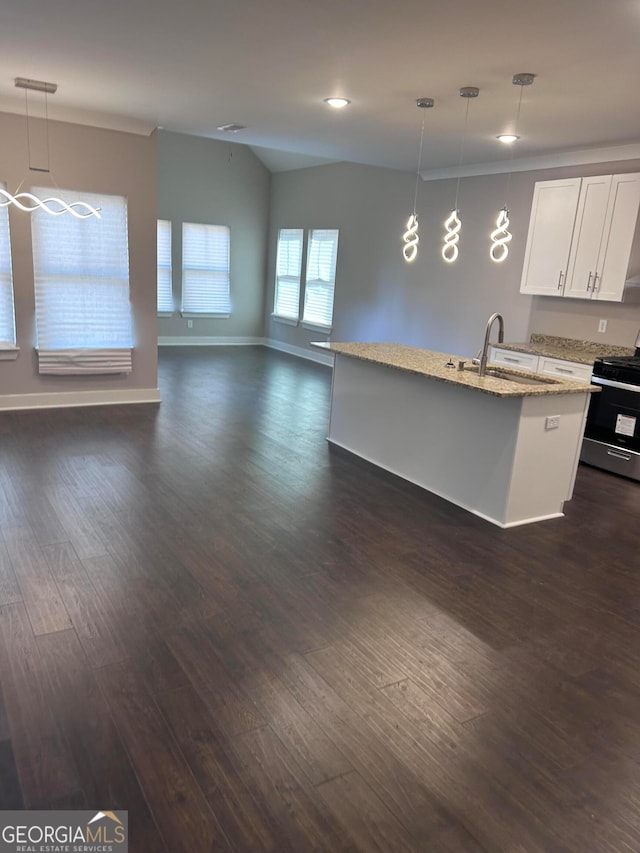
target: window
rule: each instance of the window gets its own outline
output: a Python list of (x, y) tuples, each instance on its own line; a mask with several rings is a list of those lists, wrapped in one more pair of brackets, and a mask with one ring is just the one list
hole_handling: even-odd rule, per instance
[(171, 222), (166, 220), (158, 220), (157, 225), (157, 313), (164, 316), (173, 314), (172, 273), (171, 230)]
[[(31, 214), (34, 265), (37, 341), (40, 373), (70, 374), (89, 373), (127, 373), (131, 371), (131, 349), (133, 345), (131, 308), (129, 297), (129, 273), (127, 201), (124, 197), (75, 192), (69, 201), (80, 200), (101, 209), (101, 218), (78, 219), (69, 215), (52, 216), (40, 210)], [(33, 192), (45, 196), (50, 190), (37, 188)], [(63, 198), (68, 195), (65, 191), (55, 193)]]
[(300, 302), (300, 288), (304, 229), (280, 229), (278, 237), (274, 305), (274, 316), (297, 322), (299, 318)]
[(182, 315), (187, 316), (229, 316), (231, 311), (229, 270), (230, 258), (230, 228), (223, 226), (183, 223), (183, 267), (182, 290)]
[(8, 207), (0, 207), (0, 356), (10, 357), (9, 352), (16, 351), (16, 343), (14, 309), (10, 235)]
[(332, 327), (334, 293), (339, 230), (315, 229), (310, 232), (307, 256), (307, 260), (303, 324), (328, 328)]

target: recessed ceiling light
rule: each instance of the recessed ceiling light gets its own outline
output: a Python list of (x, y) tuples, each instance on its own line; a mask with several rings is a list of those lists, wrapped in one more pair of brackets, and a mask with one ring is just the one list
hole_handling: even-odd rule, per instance
[(338, 97), (331, 97), (324, 99), (324, 103), (325, 103), (334, 108), (338, 109), (343, 108), (350, 104), (352, 102), (346, 98)]
[(516, 141), (520, 138), (518, 135), (512, 134), (501, 134), (497, 136), (498, 140), (506, 144), (510, 144)]
[(235, 133), (247, 127), (238, 123), (231, 123), (223, 125), (217, 127), (218, 130), (224, 132)]

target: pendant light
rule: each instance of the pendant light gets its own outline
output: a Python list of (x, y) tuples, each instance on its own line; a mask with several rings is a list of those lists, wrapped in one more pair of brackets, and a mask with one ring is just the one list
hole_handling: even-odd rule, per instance
[[(57, 92), (57, 84), (23, 78), (15, 78), (15, 86), (25, 90), (25, 103), (27, 127), (27, 140), (28, 162), (29, 171), (36, 172), (42, 172), (50, 174), (55, 184), (50, 168), (48, 118), (48, 95)], [(24, 212), (30, 213), (37, 210), (41, 210), (51, 215), (56, 216), (67, 213), (78, 219), (85, 219), (93, 216), (100, 219), (100, 209), (81, 201), (69, 203), (55, 196), (41, 199), (29, 192), (20, 192), (23, 180), (13, 195), (0, 187), (0, 207), (7, 207), (11, 204)], [(32, 164), (31, 155), (31, 139), (29, 119), (29, 108), (28, 93), (30, 89), (44, 94), (45, 115), (46, 153), (46, 167), (37, 167)]]
[[(417, 199), (418, 187), (420, 176), (424, 131), (426, 113), (423, 114), (420, 137), (419, 149), (414, 198), (413, 212), (407, 221), (406, 230), (403, 235), (403, 240), (405, 244), (403, 247), (403, 255), (406, 262), (410, 263), (414, 261), (418, 253), (419, 233), (418, 235)], [(417, 106), (425, 110), (434, 106), (434, 100), (431, 98), (421, 98), (416, 101)]]
[[(490, 234), (491, 243), (490, 252), (490, 258), (497, 263), (501, 263), (507, 258), (509, 251), (509, 244), (512, 239), (512, 235), (508, 228), (510, 224), (508, 208), (506, 202), (499, 212), (496, 222), (496, 227)], [(517, 130), (521, 107), (524, 87), (533, 84), (536, 75), (529, 73), (514, 74), (512, 81), (513, 85), (520, 86), (520, 91), (516, 116), (512, 135), (514, 143), (518, 139)], [(508, 197), (511, 175), (511, 168), (507, 179), (506, 197)], [(513, 159), (513, 149), (512, 147), (510, 159)]]
[(466, 99), (466, 103), (464, 127), (460, 145), (460, 153), (454, 206), (449, 216), (444, 223), (445, 233), (442, 250), (442, 257), (448, 263), (454, 263), (459, 255), (458, 245), (462, 224), (459, 217), (458, 201), (460, 180), (460, 170), (462, 166), (467, 129), (468, 117), (470, 100), (478, 97), (479, 91), (478, 87), (469, 86), (459, 89), (460, 97)]

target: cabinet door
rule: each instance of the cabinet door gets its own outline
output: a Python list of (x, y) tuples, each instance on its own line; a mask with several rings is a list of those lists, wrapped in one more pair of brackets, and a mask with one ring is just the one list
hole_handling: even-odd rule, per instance
[(625, 281), (627, 276), (640, 202), (640, 173), (613, 175), (597, 271), (598, 277), (596, 281), (594, 298), (599, 300), (622, 301)]
[(564, 296), (578, 298), (591, 298), (594, 291), (594, 285), (612, 181), (612, 176), (602, 176), (583, 178), (579, 198), (564, 292)]
[(565, 280), (581, 182), (580, 178), (540, 182), (535, 185), (520, 291), (524, 293), (546, 295), (562, 295)]

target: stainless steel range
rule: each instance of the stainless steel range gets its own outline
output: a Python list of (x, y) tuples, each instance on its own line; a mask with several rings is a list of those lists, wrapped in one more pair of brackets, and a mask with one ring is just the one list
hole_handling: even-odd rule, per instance
[(595, 360), (591, 382), (600, 386), (603, 391), (592, 395), (586, 423), (585, 435), (581, 455), (581, 461), (640, 481), (640, 332), (637, 338), (635, 355), (627, 357), (602, 357)]

